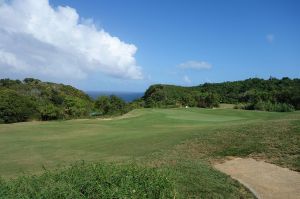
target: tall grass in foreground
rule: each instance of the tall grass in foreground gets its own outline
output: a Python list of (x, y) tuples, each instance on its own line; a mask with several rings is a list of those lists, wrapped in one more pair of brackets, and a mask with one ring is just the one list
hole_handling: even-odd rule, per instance
[(174, 186), (167, 173), (155, 169), (140, 167), (132, 164), (130, 165), (120, 165), (99, 163), (97, 164), (88, 164), (83, 162), (81, 163), (77, 163), (67, 168), (61, 170), (51, 171), (45, 170), (43, 174), (38, 176), (23, 176), (13, 180), (5, 181), (0, 179), (0, 198), (10, 199), (11, 198), (45, 198), (49, 199), (70, 198), (74, 199), (81, 198), (134, 198), (138, 199), (149, 198), (175, 198)]

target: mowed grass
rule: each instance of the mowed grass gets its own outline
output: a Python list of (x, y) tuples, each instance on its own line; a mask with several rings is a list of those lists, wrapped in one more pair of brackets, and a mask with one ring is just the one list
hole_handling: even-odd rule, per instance
[(0, 125), (0, 175), (5, 178), (16, 177), (23, 173), (32, 174), (39, 174), (45, 168), (49, 169), (61, 167), (79, 160), (84, 160), (88, 162), (110, 161), (119, 162), (135, 161), (148, 167), (153, 167), (163, 170), (171, 170), (175, 177), (176, 186), (179, 193), (178, 197), (229, 198), (249, 198), (253, 196), (235, 181), (213, 169), (211, 162), (222, 160), (225, 156), (251, 156), (263, 159), (300, 172), (300, 112), (286, 113), (279, 113), (225, 109), (213, 109), (183, 108), (181, 109), (143, 109), (135, 110), (122, 117), (110, 120), (101, 120), (97, 119), (42, 122), (34, 122)]

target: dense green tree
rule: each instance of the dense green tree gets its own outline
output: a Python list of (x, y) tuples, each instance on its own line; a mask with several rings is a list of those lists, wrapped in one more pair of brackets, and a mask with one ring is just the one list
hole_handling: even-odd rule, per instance
[(135, 100), (130, 103), (129, 102), (130, 109), (137, 109), (145, 107), (145, 101), (142, 99), (137, 99)]
[(124, 100), (114, 95), (111, 95), (110, 98), (110, 108), (108, 112), (112, 114), (113, 114), (117, 113), (122, 114), (128, 111), (126, 109), (126, 104)]
[(41, 115), (41, 119), (45, 121), (50, 120), (55, 120), (60, 119), (62, 118), (62, 114), (60, 109), (52, 104), (47, 104), (43, 106), (41, 106), (39, 110)]
[(0, 89), (0, 123), (5, 123), (22, 122), (34, 117), (38, 114), (37, 112), (35, 103), (29, 98), (25, 96), (20, 95), (14, 91), (12, 90), (4, 89)]
[(22, 81), (25, 83), (30, 84), (38, 84), (42, 81), (37, 79), (31, 78), (26, 78)]
[(112, 96), (100, 96), (95, 102), (95, 108), (96, 108), (98, 112), (102, 113), (102, 115), (114, 115), (123, 114), (129, 111), (130, 109), (130, 105), (127, 105), (125, 101), (118, 97), (114, 95), (110, 95)]
[(52, 90), (50, 97), (51, 102), (53, 102), (53, 104), (58, 105), (62, 105), (64, 103), (64, 99), (63, 95), (56, 90)]
[(89, 103), (82, 99), (77, 97), (69, 97), (71, 96), (65, 97), (64, 102), (65, 113), (64, 111), (65, 118), (77, 118), (81, 117), (86, 116), (90, 113), (92, 108)]
[(95, 107), (97, 110), (98, 111), (103, 114), (107, 114), (109, 111), (111, 105), (110, 104), (110, 98), (107, 96), (100, 96), (95, 102)]

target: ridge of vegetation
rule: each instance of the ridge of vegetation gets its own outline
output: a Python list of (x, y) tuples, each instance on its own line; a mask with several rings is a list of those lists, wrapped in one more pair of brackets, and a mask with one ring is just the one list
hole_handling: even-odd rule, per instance
[(281, 79), (271, 78), (267, 80), (256, 78), (252, 78), (240, 81), (236, 81), (219, 83), (206, 83), (198, 86), (188, 87), (184, 87), (180, 86), (159, 84), (150, 86), (145, 93), (141, 101), (137, 101), (137, 103), (144, 104), (145, 107), (179, 107), (184, 106), (210, 108), (218, 107), (219, 103), (236, 104), (236, 108), (255, 110), (286, 112), (300, 109), (300, 79), (292, 79), (285, 77)]
[(88, 95), (72, 86), (41, 81), (33, 78), (26, 78), (22, 81), (18, 80), (0, 79), (0, 123), (10, 123), (34, 120), (56, 120), (61, 119), (84, 118), (92, 116), (121, 115), (133, 109), (140, 108), (150, 108), (154, 107), (158, 108), (183, 107), (181, 106), (208, 108), (218, 107), (220, 103), (235, 104), (235, 108), (253, 110), (284, 112), (288, 112), (300, 109), (300, 79), (291, 79), (286, 77), (281, 79), (271, 78), (267, 80), (256, 78), (247, 79), (242, 81), (238, 81), (218, 83), (206, 83), (202, 85), (191, 87), (184, 87), (180, 86), (159, 84), (150, 86), (143, 97), (132, 102), (128, 103), (116, 96), (102, 96), (93, 101)]
[(33, 120), (56, 120), (61, 119), (84, 118), (92, 116), (113, 115), (123, 114), (130, 110), (128, 105), (123, 100), (116, 96), (105, 97), (101, 97), (95, 101), (90, 98), (86, 93), (71, 86), (67, 85), (47, 82), (43, 82), (37, 79), (29, 78), (25, 78), (23, 81), (7, 79), (0, 79), (0, 123), (8, 123), (21, 122)]

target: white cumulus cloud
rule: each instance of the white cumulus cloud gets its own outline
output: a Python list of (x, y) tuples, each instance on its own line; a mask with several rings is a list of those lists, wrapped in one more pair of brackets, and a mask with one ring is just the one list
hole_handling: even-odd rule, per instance
[(136, 46), (132, 44), (128, 44), (122, 41), (117, 37), (112, 36), (107, 32), (102, 29), (96, 28), (92, 20), (85, 20), (81, 18), (75, 9), (67, 6), (52, 7), (47, 0), (14, 0), (6, 2), (0, 1), (0, 70), (7, 72), (30, 75), (42, 75), (52, 77), (80, 79), (86, 77), (92, 73), (98, 72), (115, 77), (131, 79), (143, 79), (141, 69), (137, 64), (134, 56), (137, 50)]
[(179, 67), (183, 69), (191, 69), (200, 70), (205, 69), (209, 69), (213, 66), (209, 63), (204, 61), (189, 61), (179, 64)]

